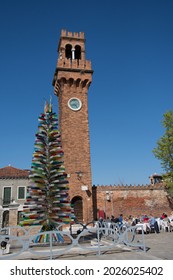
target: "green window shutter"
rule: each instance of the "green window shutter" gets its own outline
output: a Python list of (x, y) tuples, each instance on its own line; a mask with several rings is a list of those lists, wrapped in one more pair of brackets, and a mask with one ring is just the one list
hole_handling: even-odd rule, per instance
[(25, 187), (18, 187), (18, 199), (25, 199)]
[(11, 200), (11, 187), (4, 187), (4, 193), (3, 204), (9, 204)]

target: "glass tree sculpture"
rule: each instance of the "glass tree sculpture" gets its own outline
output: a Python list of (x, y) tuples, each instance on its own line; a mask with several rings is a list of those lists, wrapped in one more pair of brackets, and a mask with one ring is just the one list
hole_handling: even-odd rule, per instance
[(47, 102), (45, 103), (44, 113), (40, 113), (38, 130), (36, 136), (33, 156), (32, 161), (30, 178), (31, 184), (28, 188), (28, 192), (26, 201), (20, 222), (20, 226), (42, 225), (41, 231), (46, 231), (55, 229), (57, 225), (63, 223), (67, 224), (73, 222), (74, 218), (73, 210), (70, 203), (68, 192), (69, 188), (63, 160), (63, 155), (64, 155), (61, 144), (60, 134), (58, 128), (57, 114), (52, 112), (52, 105)]

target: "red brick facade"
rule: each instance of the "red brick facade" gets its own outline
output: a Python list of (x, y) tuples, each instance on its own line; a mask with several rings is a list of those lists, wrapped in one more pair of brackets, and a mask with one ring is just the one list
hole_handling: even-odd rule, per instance
[[(70, 191), (70, 198), (77, 206), (76, 214), (81, 221), (86, 222), (91, 221), (93, 217), (92, 208), (92, 186), (91, 175), (90, 152), (89, 127), (88, 120), (88, 89), (92, 80), (91, 62), (85, 59), (85, 42), (84, 33), (73, 33), (62, 30), (58, 49), (59, 55), (53, 82), (55, 93), (58, 97), (59, 111), (59, 127), (61, 134), (62, 145), (64, 152), (64, 162), (66, 171), (69, 177), (68, 176)], [(82, 105), (79, 110), (73, 110), (69, 107), (68, 103), (71, 98), (79, 99)], [(87, 190), (82, 190), (82, 185), (89, 189)], [(78, 176), (80, 171), (82, 176)]]
[(148, 215), (152, 214), (158, 217), (164, 212), (170, 215), (172, 207), (164, 185), (161, 183), (156, 185), (120, 186), (97, 186), (93, 187), (93, 197), (95, 208), (94, 212), (95, 220), (99, 215), (99, 211), (104, 212), (105, 216), (109, 216), (114, 215), (115, 217), (122, 213), (125, 216), (134, 215), (134, 216), (147, 214)]

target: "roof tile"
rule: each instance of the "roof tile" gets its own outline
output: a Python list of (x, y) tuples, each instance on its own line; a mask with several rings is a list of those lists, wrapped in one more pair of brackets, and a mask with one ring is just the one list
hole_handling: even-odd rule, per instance
[(0, 168), (0, 178), (25, 178), (23, 177), (28, 178), (29, 174), (30, 171), (28, 170), (26, 170), (15, 168), (11, 166), (7, 166), (3, 168)]

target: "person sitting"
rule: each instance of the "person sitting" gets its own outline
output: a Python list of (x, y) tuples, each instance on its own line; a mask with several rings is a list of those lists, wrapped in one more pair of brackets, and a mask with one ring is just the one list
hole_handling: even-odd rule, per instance
[(129, 227), (132, 226), (133, 220), (133, 218), (130, 214), (127, 220), (128, 225)]
[(115, 217), (112, 215), (111, 218), (111, 222), (114, 222)]
[(173, 231), (173, 211), (172, 211), (169, 217), (168, 217), (170, 225), (170, 232)]
[(162, 220), (168, 216), (164, 213), (161, 215), (161, 218)]
[(152, 214), (150, 216), (149, 222), (151, 230), (152, 232), (152, 230), (157, 233), (160, 233), (158, 224), (156, 220)]
[(166, 232), (170, 231), (170, 221), (166, 214), (165, 215), (165, 216), (162, 221), (162, 226), (165, 232), (166, 230)]
[(169, 218), (173, 220), (173, 211), (171, 211)]
[(114, 223), (119, 223), (119, 218), (117, 216), (116, 218), (113, 216), (112, 215), (111, 222)]
[(105, 221), (105, 222), (110, 223), (111, 221), (111, 220), (108, 216)]
[(148, 223), (149, 219), (147, 215), (144, 215), (143, 221), (144, 223)]
[(121, 227), (123, 224), (123, 214), (119, 214), (121, 215), (118, 217), (119, 221), (119, 226)]

